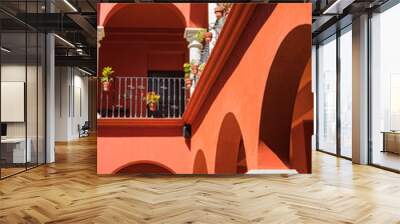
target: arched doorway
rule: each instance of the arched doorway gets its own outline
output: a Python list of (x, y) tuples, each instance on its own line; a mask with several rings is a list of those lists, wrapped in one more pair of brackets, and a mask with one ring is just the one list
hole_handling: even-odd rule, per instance
[(246, 156), (243, 138), (238, 122), (235, 117), (233, 113), (228, 113), (224, 118), (220, 129), (219, 134), (216, 152), (215, 167), (215, 174), (230, 174), (243, 173), (247, 172), (247, 165)]
[[(187, 22), (183, 12), (174, 4), (149, 4), (116, 4), (108, 13), (103, 23), (105, 35), (101, 42), (99, 50), (99, 71), (108, 66), (112, 67), (115, 72), (112, 84), (114, 92), (103, 93), (103, 99), (98, 100), (98, 107), (102, 107), (101, 112), (102, 116), (117, 116), (144, 117), (148, 116), (159, 117), (180, 117), (183, 111), (178, 108), (184, 108), (185, 97), (179, 97), (185, 95), (185, 90), (181, 88), (184, 84), (182, 66), (188, 60), (189, 52), (184, 34)], [(149, 92), (154, 92), (161, 96), (156, 113), (149, 110), (143, 99)], [(122, 104), (125, 109), (121, 111), (114, 108), (120, 108)], [(101, 98), (102, 91), (99, 91), (98, 97)], [(130, 103), (125, 104), (128, 99), (132, 99)]]
[(155, 27), (173, 27), (177, 28), (181, 27), (185, 27), (187, 24), (185, 17), (181, 11), (172, 3), (159, 4), (151, 3), (144, 4), (117, 4), (111, 8), (102, 22), (104, 27), (142, 27), (146, 28)]
[(137, 162), (128, 164), (123, 166), (115, 171), (114, 173), (123, 174), (174, 174), (174, 172), (169, 168), (161, 164), (155, 162), (145, 161), (140, 161), (142, 162)]
[(206, 158), (203, 151), (202, 150), (198, 150), (195, 157), (194, 161), (193, 170), (193, 174), (207, 174), (208, 172), (207, 164), (206, 162)]
[(290, 148), (292, 121), (295, 104), (299, 86), (302, 76), (309, 73), (307, 66), (310, 61), (311, 53), (310, 54), (311, 44), (297, 44), (300, 42), (311, 42), (311, 26), (308, 24), (299, 26), (290, 31), (281, 43), (275, 56), (271, 67), (265, 87), (262, 105), (260, 128), (260, 133), (259, 137), (262, 144), (274, 154), (284, 163), (289, 167)]
[(152, 72), (164, 72), (181, 71), (183, 63), (187, 61), (188, 53), (187, 42), (184, 37), (184, 33), (187, 23), (183, 13), (173, 4), (117, 4), (110, 11), (104, 21), (104, 25), (105, 36), (102, 40), (99, 50), (99, 70), (106, 66), (111, 66), (117, 76), (147, 76)]

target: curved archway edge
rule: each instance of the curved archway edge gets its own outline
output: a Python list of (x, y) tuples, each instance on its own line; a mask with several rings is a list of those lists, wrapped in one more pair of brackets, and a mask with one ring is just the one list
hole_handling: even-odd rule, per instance
[[(176, 172), (172, 169), (163, 164), (154, 161), (142, 160), (140, 161), (136, 161), (130, 162), (126, 164), (122, 165), (114, 170), (112, 174), (116, 174), (123, 170), (123, 169), (134, 166), (144, 165), (148, 167), (152, 166), (153, 168), (154, 166), (154, 170), (162, 170), (167, 172), (161, 172), (163, 173), (176, 174)], [(142, 173), (152, 173), (150, 172), (139, 172)]]
[[(120, 4), (117, 3), (110, 5), (104, 12), (105, 15), (101, 15), (99, 23), (99, 26), (106, 27), (107, 27), (109, 22), (112, 17), (125, 8), (130, 6), (130, 4)], [(171, 9), (180, 20), (182, 24), (183, 28), (184, 27), (188, 24), (188, 20), (179, 8), (177, 7), (172, 3), (166, 3), (161, 5), (170, 11)], [(147, 6), (157, 5), (158, 8), (161, 4), (147, 3), (146, 3)]]
[(195, 155), (195, 156), (193, 164), (193, 174), (207, 174), (208, 172), (207, 164), (207, 160), (205, 155), (203, 151), (204, 150), (199, 149)]
[[(233, 174), (238, 172), (238, 160), (239, 156), (244, 157), (240, 160), (246, 159), (242, 132), (238, 121), (233, 113), (229, 112), (224, 117), (219, 130), (218, 139), (215, 156), (215, 167), (214, 169), (216, 174)], [(242, 164), (248, 164), (245, 160)], [(242, 146), (244, 148), (240, 150)], [(238, 155), (241, 153), (242, 155)]]
[(305, 75), (309, 75), (308, 69), (308, 65), (310, 61), (309, 54), (310, 46), (306, 44), (300, 45), (298, 43), (308, 36), (311, 31), (311, 24), (303, 24), (295, 27), (285, 36), (278, 49), (273, 60), (265, 87), (261, 110), (260, 127), (260, 139), (266, 146), (269, 149), (280, 158), (280, 160), (290, 166), (290, 148), (292, 125), (295, 104), (301, 79)]

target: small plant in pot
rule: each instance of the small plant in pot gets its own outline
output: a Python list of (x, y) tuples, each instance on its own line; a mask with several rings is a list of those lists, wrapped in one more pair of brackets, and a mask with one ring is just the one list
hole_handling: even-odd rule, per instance
[(212, 39), (213, 36), (211, 32), (205, 32), (204, 35), (204, 39), (206, 43), (210, 43)]
[(191, 67), (192, 67), (190, 63), (185, 63), (183, 66), (183, 68), (185, 76), (184, 75), (185, 80), (185, 84), (186, 88), (190, 88), (192, 85), (192, 81), (190, 77), (191, 71)]
[(191, 67), (191, 73), (195, 75), (198, 73), (199, 69), (199, 64), (194, 62), (192, 62)]
[(205, 29), (201, 29), (203, 30), (200, 30), (196, 33), (194, 37), (195, 37), (195, 39), (201, 43), (204, 41), (205, 37), (206, 30)]
[(190, 73), (185, 73), (185, 85), (187, 89), (190, 89), (192, 85), (192, 79), (190, 77)]
[(110, 90), (111, 84), (112, 79), (113, 81), (112, 75), (114, 72), (112, 68), (113, 67), (106, 66), (108, 67), (104, 67), (102, 71), (101, 84), (102, 82), (103, 91), (107, 92)]
[(206, 64), (204, 63), (203, 63), (199, 65), (197, 76), (200, 78), (201, 75), (204, 70)]
[(227, 3), (222, 3), (220, 4), (224, 7), (225, 11), (225, 16), (229, 16), (228, 15), (233, 5), (233, 3), (231, 3), (225, 2)]
[(160, 95), (159, 95), (154, 92), (148, 92), (146, 98), (147, 103), (149, 110), (153, 112), (157, 110), (157, 105), (160, 99)]
[(225, 9), (223, 6), (219, 5), (215, 7), (214, 12), (216, 16), (217, 19), (221, 19), (224, 15)]

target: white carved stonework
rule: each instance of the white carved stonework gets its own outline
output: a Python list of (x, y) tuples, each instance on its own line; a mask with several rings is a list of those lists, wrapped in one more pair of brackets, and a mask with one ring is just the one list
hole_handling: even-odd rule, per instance
[(105, 36), (104, 27), (102, 26), (98, 26), (97, 29), (97, 65), (98, 71), (100, 70), (99, 65), (99, 48), (101, 47), (101, 43), (100, 43)]
[(196, 38), (195, 37), (195, 36), (198, 31), (201, 31), (206, 29), (204, 28), (193, 28), (189, 27), (187, 28), (186, 28), (184, 33), (184, 37), (189, 43)]
[(97, 48), (100, 48), (101, 46), (101, 44), (100, 43), (105, 36), (105, 34), (104, 27), (102, 26), (98, 26), (97, 29)]
[(189, 54), (189, 58), (190, 62), (195, 61), (199, 62), (201, 58), (201, 50), (203, 46), (195, 37), (196, 33), (200, 31), (204, 30), (204, 28), (186, 28), (185, 30), (184, 37), (188, 42)]
[[(201, 53), (203, 46), (204, 45), (200, 42), (198, 40), (195, 36), (199, 31), (203, 31), (207, 29), (203, 28), (187, 28), (185, 29), (184, 38), (188, 41), (189, 55), (189, 62), (191, 63), (195, 63), (199, 64), (201, 59)], [(193, 83), (190, 89), (190, 95), (192, 95), (194, 91), (195, 87), (197, 83), (197, 80), (193, 73), (192, 75), (191, 73), (191, 78), (193, 81)]]

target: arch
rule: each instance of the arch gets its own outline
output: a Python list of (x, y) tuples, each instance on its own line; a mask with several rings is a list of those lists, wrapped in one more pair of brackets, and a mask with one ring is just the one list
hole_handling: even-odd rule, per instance
[(176, 174), (173, 170), (166, 166), (160, 163), (152, 161), (136, 161), (126, 164), (125, 164), (118, 168), (113, 172), (114, 174), (121, 173), (129, 173), (134, 174), (132, 173), (149, 174)]
[(289, 164), (291, 129), (294, 107), (300, 81), (303, 75), (308, 71), (306, 67), (309, 62), (311, 54), (310, 50), (311, 48), (310, 44), (297, 44), (300, 42), (311, 42), (311, 24), (304, 24), (296, 27), (287, 34), (281, 43), (276, 53), (270, 69), (267, 81), (265, 85), (261, 111), (260, 128), (260, 142), (262, 142), (283, 162), (287, 165)]
[[(187, 23), (186, 19), (182, 12), (172, 3), (161, 4), (149, 3), (145, 4), (115, 4), (109, 11), (104, 19), (103, 24), (104, 28), (115, 26), (119, 23), (121, 24), (119, 26), (125, 25), (130, 23), (131, 25), (127, 27), (132, 27), (132, 21), (137, 23), (134, 24), (143, 28), (163, 28), (165, 25), (169, 28), (182, 28), (186, 27)], [(160, 27), (156, 27), (157, 24)]]
[(219, 133), (217, 147), (216, 151), (215, 166), (215, 174), (225, 174), (242, 173), (247, 172), (247, 167), (246, 156), (242, 134), (238, 121), (233, 113), (227, 113), (223, 119)]
[(127, 4), (117, 3), (112, 5), (108, 4), (102, 4), (101, 14), (104, 18), (102, 26), (104, 27), (104, 37), (101, 41), (101, 46), (99, 49), (99, 61), (98, 65), (99, 69), (106, 66), (112, 66), (115, 72), (122, 76), (131, 75), (138, 76), (147, 76), (150, 71), (179, 71), (183, 63), (188, 60), (189, 52), (184, 34), (186, 23), (185, 8), (171, 3), (161, 4), (145, 3), (147, 4)]
[(203, 151), (200, 149), (199, 149), (196, 154), (195, 156), (193, 168), (193, 174), (207, 174), (208, 172), (207, 164), (206, 162), (206, 158)]

